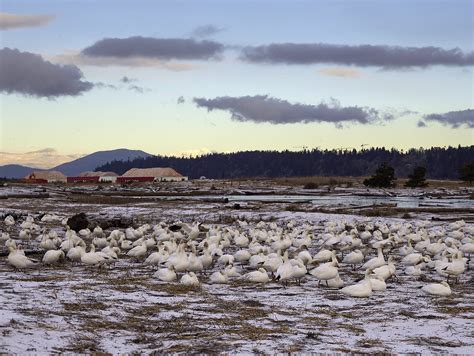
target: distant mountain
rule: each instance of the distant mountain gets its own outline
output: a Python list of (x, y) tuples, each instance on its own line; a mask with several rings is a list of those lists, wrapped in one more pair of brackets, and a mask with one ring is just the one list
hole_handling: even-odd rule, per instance
[(67, 176), (76, 176), (85, 171), (94, 171), (97, 167), (113, 161), (126, 161), (138, 158), (145, 158), (152, 155), (140, 150), (116, 149), (117, 150), (103, 151), (99, 151), (88, 155), (70, 162), (59, 165), (50, 170), (57, 170), (63, 173)]
[(22, 178), (24, 177), (33, 171), (42, 170), (40, 169), (35, 168), (19, 165), (14, 164), (10, 164), (8, 165), (0, 166), (0, 178)]
[[(61, 172), (68, 176), (76, 176), (85, 171), (94, 171), (97, 167), (113, 161), (126, 161), (141, 158), (145, 158), (152, 155), (140, 150), (116, 149), (117, 150), (103, 151), (96, 152), (70, 162), (62, 164), (47, 170), (56, 170)], [(0, 166), (0, 178), (22, 178), (24, 177), (33, 171), (46, 170), (13, 164), (8, 165)]]

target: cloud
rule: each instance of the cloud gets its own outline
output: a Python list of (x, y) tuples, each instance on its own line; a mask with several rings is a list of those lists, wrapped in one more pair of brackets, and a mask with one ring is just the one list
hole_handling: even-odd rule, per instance
[(205, 108), (209, 111), (218, 110), (228, 111), (231, 115), (232, 120), (244, 122), (249, 121), (257, 123), (269, 123), (276, 124), (299, 123), (322, 122), (334, 123), (337, 127), (341, 127), (342, 124), (351, 122), (355, 123), (366, 124), (385, 121), (394, 118), (390, 113), (382, 113), (372, 108), (354, 106), (346, 107), (342, 107), (339, 102), (333, 99), (328, 103), (322, 103), (315, 105), (311, 105), (298, 103), (294, 104), (284, 100), (271, 97), (264, 95), (257, 95), (255, 96), (231, 97), (218, 97), (214, 99), (194, 98), (194, 103), (199, 107)]
[(84, 154), (71, 154), (67, 155), (58, 153), (56, 149), (50, 148), (47, 148), (39, 150), (22, 153), (0, 152), (0, 165), (11, 164), (19, 164), (36, 168), (45, 168), (45, 169), (54, 167), (58, 165), (84, 156)]
[(358, 66), (363, 67), (380, 67), (386, 69), (396, 69), (420, 67), (426, 67), (434, 65), (455, 66), (474, 66), (474, 52), (465, 53), (459, 48), (447, 50), (437, 47), (410, 47), (375, 45), (342, 45), (318, 43), (309, 44), (281, 43), (259, 46), (249, 46), (242, 49), (240, 58), (245, 61), (253, 63), (288, 64), (304, 65), (321, 63)]
[(50, 58), (53, 62), (67, 64), (72, 64), (80, 66), (116, 67), (128, 67), (132, 68), (137, 67), (152, 67), (161, 68), (174, 71), (183, 71), (197, 69), (200, 67), (194, 64), (180, 63), (169, 61), (165, 61), (153, 58), (135, 57), (122, 58), (112, 57), (93, 57), (84, 55), (76, 51), (70, 51)]
[(97, 82), (93, 83), (95, 88), (104, 89), (110, 89), (117, 90), (118, 88), (117, 86), (110, 84), (102, 82)]
[(419, 120), (418, 125), (419, 127), (423, 127), (427, 126), (427, 122), (439, 122), (445, 126), (449, 126), (453, 128), (458, 128), (464, 125), (469, 128), (474, 128), (474, 109), (465, 109), (467, 110), (453, 111), (441, 114), (433, 114), (425, 115), (423, 118), (424, 121)]
[(130, 83), (135, 82), (138, 80), (135, 78), (130, 78), (126, 76), (125, 76), (120, 79), (120, 82), (127, 84)]
[(54, 19), (54, 16), (48, 15), (23, 15), (0, 12), (0, 29), (5, 30), (18, 28), (35, 27), (42, 26), (47, 24)]
[(181, 97), (178, 97), (177, 102), (177, 104), (181, 104), (185, 103), (185, 98), (183, 96), (179, 96)]
[(320, 73), (324, 75), (331, 76), (346, 78), (357, 78), (361, 76), (362, 72), (359, 71), (354, 69), (349, 68), (337, 67), (334, 67), (330, 68), (324, 68), (318, 71)]
[(94, 84), (83, 80), (83, 74), (78, 67), (71, 65), (64, 65), (54, 64), (45, 60), (39, 55), (27, 52), (21, 52), (16, 49), (4, 48), (0, 50), (0, 92), (9, 93), (17, 93), (29, 96), (43, 97), (52, 98), (60, 96), (76, 96), (93, 88)]
[(211, 36), (220, 32), (224, 31), (224, 28), (220, 28), (210, 24), (207, 25), (199, 26), (192, 31), (191, 36), (192, 37), (202, 38)]
[(129, 90), (134, 91), (138, 93), (141, 93), (149, 92), (153, 91), (149, 88), (139, 86), (135, 85), (129, 85), (128, 88)]
[(224, 51), (224, 45), (218, 42), (205, 40), (199, 41), (192, 39), (167, 39), (136, 36), (127, 38), (106, 38), (98, 41), (91, 46), (82, 50), (81, 54), (91, 57), (104, 57), (127, 58), (139, 57), (165, 60), (203, 60), (216, 59)]

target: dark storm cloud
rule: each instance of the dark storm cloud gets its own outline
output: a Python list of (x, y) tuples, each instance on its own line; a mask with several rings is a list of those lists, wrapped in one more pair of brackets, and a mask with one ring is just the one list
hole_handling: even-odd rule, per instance
[(223, 31), (224, 29), (209, 24), (209, 25), (200, 26), (194, 29), (191, 34), (192, 37), (197, 37), (199, 38), (208, 37)]
[(319, 43), (309, 44), (282, 43), (251, 47), (253, 46), (244, 47), (241, 52), (241, 59), (248, 62), (257, 63), (284, 64), (296, 64), (303, 65), (320, 63), (331, 64), (350, 65), (364, 67), (379, 67), (390, 69), (421, 67), (426, 67), (434, 65), (457, 66), (474, 66), (474, 52), (464, 52), (458, 48), (448, 50), (437, 47), (409, 47), (374, 45), (340, 45)]
[(178, 96), (177, 103), (177, 104), (181, 104), (185, 103), (185, 99), (184, 96), (180, 96), (179, 98)]
[(153, 58), (165, 60), (170, 60), (174, 59), (183, 60), (206, 60), (218, 57), (224, 49), (224, 45), (220, 43), (206, 40), (200, 41), (193, 39), (165, 39), (136, 36), (127, 38), (109, 38), (103, 39), (86, 48), (81, 52), (83, 55), (97, 57), (110, 57), (121, 58), (136, 57)]
[(226, 96), (212, 99), (198, 98), (194, 98), (194, 103), (199, 107), (205, 108), (209, 111), (216, 110), (221, 110), (228, 111), (231, 115), (231, 119), (237, 121), (249, 121), (259, 123), (283, 124), (292, 123), (327, 122), (332, 123), (339, 127), (346, 122), (353, 122), (362, 124), (366, 124), (388, 120), (393, 118), (391, 114), (384, 114), (375, 109), (355, 106), (343, 107), (335, 99), (328, 103), (321, 103), (316, 105), (312, 105), (297, 103), (293, 104), (285, 100), (275, 98), (264, 95), (258, 95), (256, 96), (230, 97)]
[(453, 111), (441, 114), (433, 114), (425, 115), (423, 118), (424, 121), (419, 121), (418, 126), (422, 127), (427, 126), (427, 122), (438, 122), (446, 126), (450, 126), (453, 128), (457, 128), (465, 124), (469, 128), (474, 128), (474, 109), (465, 109), (467, 110)]
[(53, 98), (59, 96), (75, 96), (80, 94), (93, 88), (94, 84), (83, 80), (83, 74), (78, 67), (71, 65), (58, 65), (45, 60), (39, 55), (27, 52), (21, 52), (16, 49), (4, 48), (0, 50), (0, 91), (6, 93), (17, 93), (30, 96)]

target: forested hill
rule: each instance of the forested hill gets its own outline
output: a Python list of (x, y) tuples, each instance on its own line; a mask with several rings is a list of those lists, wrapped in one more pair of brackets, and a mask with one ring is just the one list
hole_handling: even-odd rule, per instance
[(412, 149), (408, 151), (388, 150), (384, 148), (372, 148), (359, 151), (353, 150), (331, 150), (273, 151), (250, 151), (231, 153), (215, 153), (194, 157), (183, 157), (153, 156), (127, 161), (113, 161), (95, 169), (102, 171), (113, 171), (121, 175), (130, 168), (171, 167), (192, 179), (203, 176), (210, 178), (280, 177), (299, 176), (364, 176), (371, 175), (380, 163), (386, 162), (395, 168), (396, 177), (405, 177), (412, 171), (415, 166), (424, 166), (427, 170), (427, 177), (434, 179), (458, 179), (458, 168), (467, 162), (474, 160), (474, 146), (467, 147), (457, 147), (421, 149)]

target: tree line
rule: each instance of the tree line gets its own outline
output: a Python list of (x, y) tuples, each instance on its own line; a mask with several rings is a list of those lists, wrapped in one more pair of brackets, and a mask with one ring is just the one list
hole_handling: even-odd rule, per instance
[(357, 150), (331, 150), (305, 149), (298, 151), (246, 151), (231, 153), (212, 153), (194, 157), (154, 156), (125, 161), (113, 161), (96, 168), (97, 171), (113, 171), (120, 175), (132, 168), (171, 167), (192, 179), (203, 176), (216, 179), (227, 178), (281, 177), (302, 176), (368, 176), (384, 163), (394, 169), (394, 174), (398, 177), (406, 177), (412, 173), (416, 167), (424, 167), (426, 171), (426, 177), (432, 179), (459, 179), (459, 169), (464, 165), (474, 160), (474, 145), (465, 147), (439, 147), (412, 149), (406, 151), (394, 149), (376, 148)]

